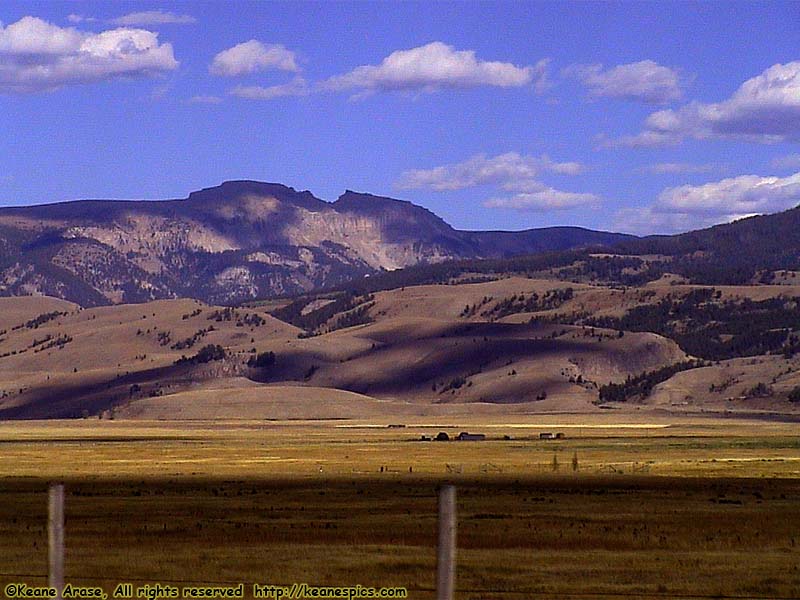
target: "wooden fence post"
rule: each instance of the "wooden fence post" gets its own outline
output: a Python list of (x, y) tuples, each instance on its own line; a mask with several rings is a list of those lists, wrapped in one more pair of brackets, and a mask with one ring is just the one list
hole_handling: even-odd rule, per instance
[(48, 585), (57, 589), (56, 599), (61, 600), (64, 581), (64, 524), (65, 520), (64, 503), (64, 485), (60, 483), (50, 484), (49, 493), (48, 527), (49, 559)]
[(439, 497), (439, 532), (437, 562), (437, 600), (453, 600), (455, 589), (456, 551), (456, 488), (452, 485), (445, 485), (440, 488)]

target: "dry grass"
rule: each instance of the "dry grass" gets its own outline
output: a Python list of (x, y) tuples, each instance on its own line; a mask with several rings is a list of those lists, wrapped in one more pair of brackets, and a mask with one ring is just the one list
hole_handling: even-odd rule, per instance
[[(377, 319), (408, 318), (414, 319), (424, 315), (442, 319), (455, 320), (459, 318), (466, 305), (480, 304), (484, 297), (490, 297), (494, 299), (480, 310), (485, 310), (505, 298), (521, 294), (529, 297), (533, 292), (541, 296), (550, 290), (572, 287), (578, 293), (599, 289), (589, 285), (544, 279), (532, 279), (521, 277), (510, 277), (483, 283), (452, 285), (428, 285), (416, 286), (376, 293), (375, 298), (376, 305), (372, 312)], [(480, 311), (471, 320), (481, 320)]]
[[(683, 594), (735, 595), (750, 598), (796, 597), (799, 591), (800, 487), (796, 480), (586, 479), (459, 481), (458, 496), (459, 525), (458, 584), (461, 598), (568, 597), (572, 592), (599, 598), (605, 592), (641, 597), (679, 597)], [(411, 598), (433, 598), (436, 530), (436, 484), (427, 480), (322, 480), (309, 482), (200, 479), (188, 481), (106, 481), (72, 482), (67, 499), (67, 581), (112, 587), (117, 581), (206, 583), (213, 582), (281, 583), (306, 582), (316, 585), (396, 585), (412, 589)], [(25, 574), (29, 583), (45, 573), (44, 488), (27, 482), (6, 481), (0, 495), (0, 572)]]
[[(800, 385), (799, 356), (788, 359), (779, 354), (740, 358), (722, 361), (703, 368), (681, 372), (656, 387), (653, 393), (647, 400), (647, 404), (677, 411), (708, 410), (726, 411), (747, 409), (778, 412), (792, 410), (784, 398), (791, 390)], [(748, 391), (760, 383), (771, 386), (775, 396), (762, 398), (747, 398)]]
[[(558, 474), (571, 473), (571, 461), (576, 452), (580, 463), (576, 477), (613, 473), (667, 476), (800, 478), (800, 448), (796, 424), (713, 419), (672, 420), (651, 413), (624, 417), (606, 413), (597, 415), (517, 416), (490, 415), (469, 417), (453, 415), (427, 417), (412, 415), (398, 423), (389, 417), (316, 421), (100, 421), (94, 420), (0, 423), (0, 476), (81, 479), (88, 477), (197, 477), (326, 479), (332, 477), (372, 477), (386, 466), (386, 476), (402, 479), (411, 473), (413, 478), (426, 477), (436, 480), (448, 474), (448, 464), (465, 477), (479, 476), (522, 477), (550, 475), (554, 455), (560, 465)], [(455, 436), (461, 431), (486, 433), (486, 442), (419, 442), (420, 436), (435, 436), (440, 430)], [(546, 441), (537, 439), (541, 431), (566, 433), (564, 440)], [(401, 428), (387, 428), (390, 423), (406, 425)]]
[[(79, 421), (0, 423), (0, 574), (20, 573), (29, 584), (42, 583), (46, 567), (46, 483), (56, 478), (67, 482), (67, 577), (71, 582), (112, 587), (118, 580), (273, 583), (306, 582), (317, 585), (393, 585), (409, 587), (412, 598), (434, 598), (437, 485), (447, 480), (458, 485), (459, 535), (458, 598), (603, 597), (604, 592), (642, 598), (732, 594), (750, 598), (797, 597), (800, 592), (800, 447), (794, 424), (696, 419), (677, 420), (650, 415), (598, 415), (452, 417), (451, 421), (410, 416), (403, 428), (389, 429), (387, 418), (321, 421), (191, 421), (180, 424), (154, 421)], [(490, 438), (484, 442), (420, 442), (413, 439), (441, 431), (483, 431)], [(539, 441), (540, 431), (565, 431), (563, 441)], [(577, 454), (580, 468), (574, 473), (570, 461)], [(15, 578), (0, 575), (2, 585)]]

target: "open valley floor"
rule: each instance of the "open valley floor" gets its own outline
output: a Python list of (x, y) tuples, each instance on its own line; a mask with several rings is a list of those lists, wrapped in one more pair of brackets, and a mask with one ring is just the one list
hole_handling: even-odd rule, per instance
[[(47, 569), (47, 485), (62, 480), (66, 487), (66, 580), (77, 585), (103, 587), (110, 596), (119, 581), (141, 586), (158, 582), (176, 586), (245, 584), (245, 595), (251, 598), (252, 584), (403, 587), (411, 598), (435, 598), (438, 487), (446, 482), (456, 485), (458, 517), (457, 598), (796, 598), (800, 593), (800, 440), (794, 423), (670, 417), (654, 414), (517, 416), (513, 418), (454, 416), (447, 420), (211, 421), (181, 422), (88, 420), (2, 423), (0, 429), (0, 574), (3, 587), (12, 582), (45, 586)], [(445, 431), (452, 438), (462, 431), (485, 434), (482, 441), (421, 441)], [(562, 439), (540, 439), (541, 433), (564, 434)]]

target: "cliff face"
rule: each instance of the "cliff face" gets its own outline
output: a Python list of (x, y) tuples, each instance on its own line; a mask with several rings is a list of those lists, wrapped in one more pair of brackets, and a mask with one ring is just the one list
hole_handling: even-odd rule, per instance
[(624, 236), (570, 228), (506, 232), (459, 232), (428, 210), (405, 201), (348, 191), (332, 204), (280, 184), (236, 181), (191, 193), (187, 199), (158, 201), (79, 201), (0, 210), (0, 295), (50, 294), (88, 306), (186, 296), (216, 303), (230, 303), (257, 297), (295, 293), (365, 275), (381, 269), (396, 269), (414, 264), (460, 258), (496, 257), (620, 241)]

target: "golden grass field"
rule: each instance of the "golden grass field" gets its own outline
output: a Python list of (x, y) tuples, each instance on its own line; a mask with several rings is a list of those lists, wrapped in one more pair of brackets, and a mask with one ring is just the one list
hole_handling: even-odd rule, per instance
[[(437, 489), (442, 482), (454, 482), (458, 490), (458, 598), (800, 598), (800, 437), (795, 423), (671, 417), (653, 414), (413, 417), (398, 422), (384, 418), (311, 421), (101, 421), (0, 422), (0, 584), (20, 580), (43, 586), (47, 560), (46, 513), (48, 481), (67, 482), (66, 581), (112, 589), (117, 581), (196, 583), (230, 582), (291, 584), (405, 586), (411, 598), (434, 598)], [(486, 442), (421, 442), (418, 438), (440, 432), (485, 432)], [(542, 431), (566, 433), (564, 440), (538, 440)]]

